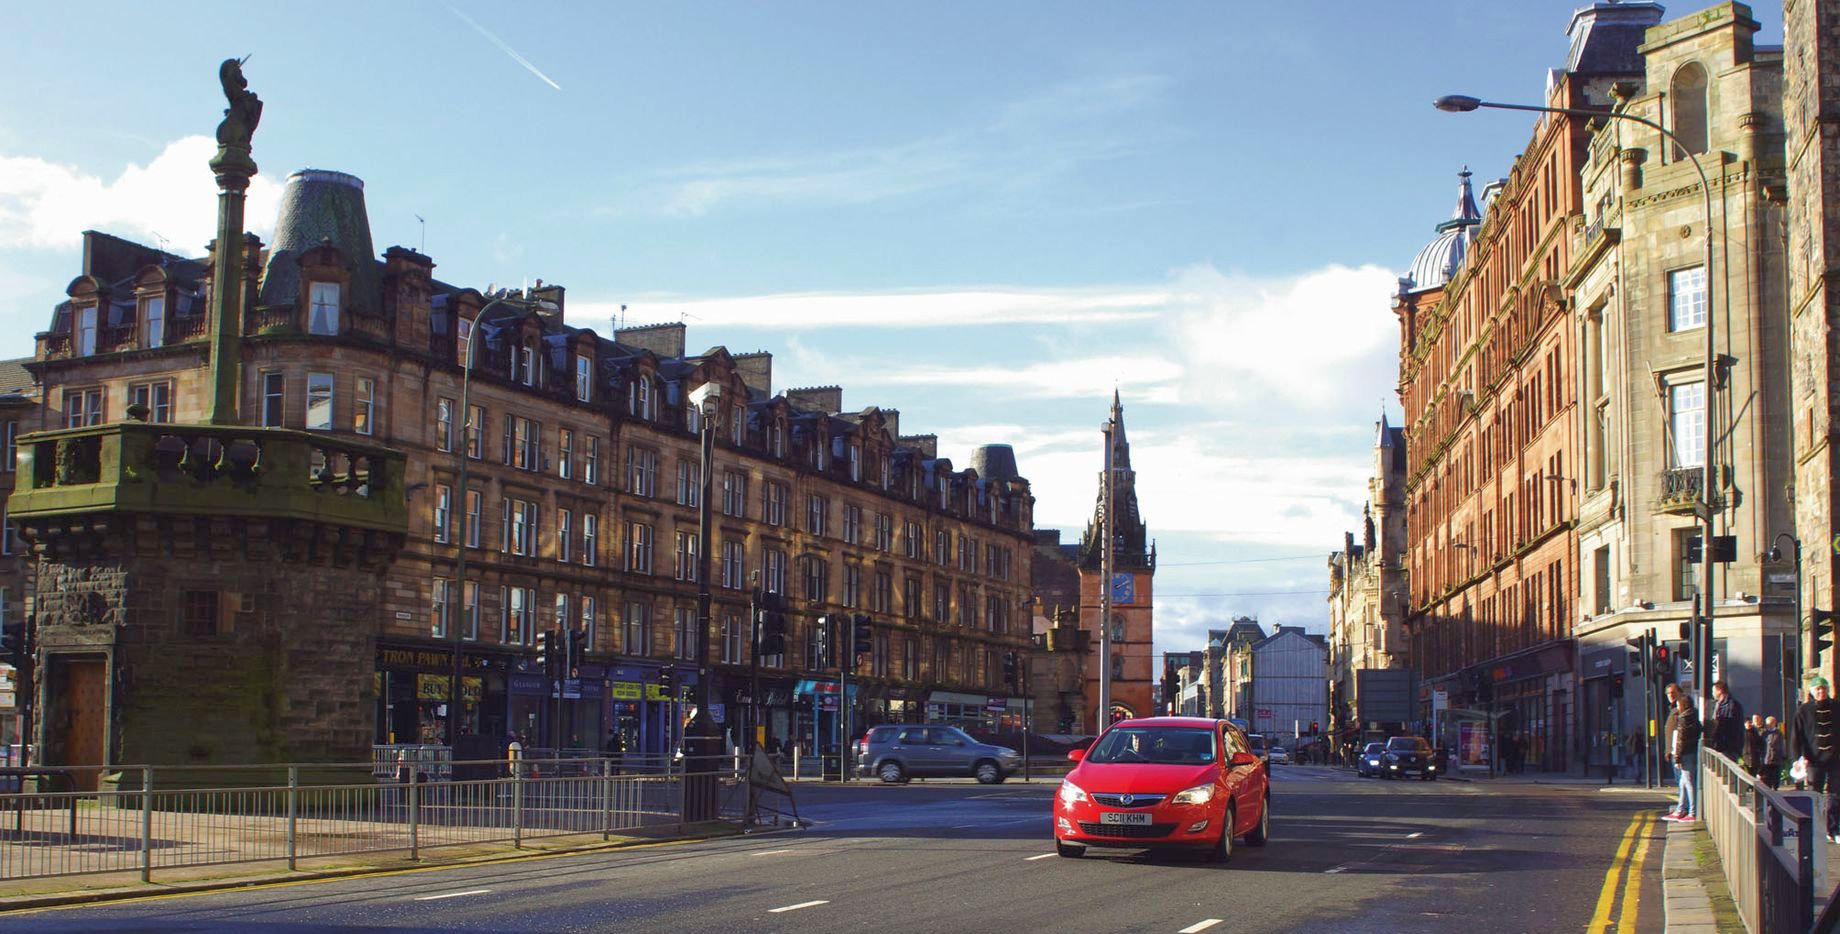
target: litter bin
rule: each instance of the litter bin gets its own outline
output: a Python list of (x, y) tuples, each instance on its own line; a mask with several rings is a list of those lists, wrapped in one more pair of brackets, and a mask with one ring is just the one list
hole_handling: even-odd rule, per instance
[(842, 781), (841, 756), (832, 750), (821, 755), (821, 780), (827, 782), (837, 782)]

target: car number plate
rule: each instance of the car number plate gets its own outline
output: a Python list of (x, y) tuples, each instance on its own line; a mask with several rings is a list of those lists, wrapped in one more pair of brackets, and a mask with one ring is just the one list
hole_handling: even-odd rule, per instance
[(1101, 817), (1101, 824), (1146, 825), (1151, 824), (1151, 814), (1147, 813), (1115, 812), (1102, 812)]

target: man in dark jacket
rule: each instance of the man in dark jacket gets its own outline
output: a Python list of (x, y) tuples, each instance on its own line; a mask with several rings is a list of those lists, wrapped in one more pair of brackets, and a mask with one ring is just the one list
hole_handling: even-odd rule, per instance
[(1727, 683), (1723, 679), (1713, 682), (1714, 707), (1708, 744), (1728, 758), (1737, 759), (1743, 753), (1745, 715), (1741, 704), (1731, 694)]
[(1818, 793), (1825, 792), (1827, 799), (1826, 833), (1829, 841), (1840, 842), (1840, 705), (1829, 696), (1830, 686), (1824, 678), (1817, 676), (1809, 681), (1811, 698), (1796, 713), (1790, 734), (1794, 755), (1806, 761), (1811, 788)]

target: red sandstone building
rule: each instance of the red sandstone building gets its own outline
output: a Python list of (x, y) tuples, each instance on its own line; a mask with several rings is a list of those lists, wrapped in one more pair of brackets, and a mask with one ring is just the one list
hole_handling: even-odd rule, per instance
[[(1528, 769), (1566, 770), (1573, 759), (1576, 688), (1573, 622), (1577, 614), (1576, 457), (1575, 321), (1561, 284), (1571, 262), (1571, 224), (1583, 211), (1580, 176), (1591, 134), (1584, 119), (1542, 114), (1506, 179), (1486, 186), (1478, 204), (1464, 170), (1455, 210), (1401, 281), (1394, 308), (1401, 322), (1400, 394), (1406, 416), (1409, 615), (1412, 664), (1422, 678), (1421, 711), (1462, 764), (1479, 764), (1491, 756), (1491, 741), (1518, 735)], [(1638, 48), (1660, 11), (1650, 4), (1597, 5), (1573, 16), (1568, 67), (1551, 72), (1547, 102), (1554, 107), (1609, 109), (1611, 83), (1644, 74)]]

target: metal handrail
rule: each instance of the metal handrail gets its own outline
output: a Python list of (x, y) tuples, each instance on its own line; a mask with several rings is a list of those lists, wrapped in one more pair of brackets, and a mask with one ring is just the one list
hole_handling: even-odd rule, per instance
[(1777, 790), (1771, 789), (1733, 760), (1708, 747), (1700, 755), (1700, 810), (1719, 855), (1726, 882), (1749, 931), (1808, 931), (1812, 923), (1816, 844), (1814, 818)]
[[(479, 778), (446, 780), (417, 769), (403, 769), (400, 781), (375, 777), (372, 762), (205, 766), (155, 765), (101, 767), (110, 780), (98, 791), (0, 793), (0, 880), (137, 870), (144, 881), (157, 869), (285, 859), (291, 870), (303, 859), (405, 850), (413, 860), (429, 848), (508, 842), (515, 847), (534, 837), (674, 832), (706, 813), (723, 822), (739, 823), (744, 807), (740, 775), (727, 757), (698, 770), (634, 771), (615, 759), (554, 758), (529, 760), (515, 754), (505, 759), (461, 761)], [(687, 788), (715, 807), (686, 814)], [(286, 780), (264, 782), (264, 772)]]

